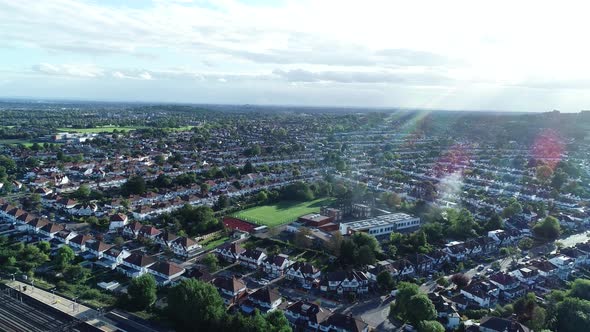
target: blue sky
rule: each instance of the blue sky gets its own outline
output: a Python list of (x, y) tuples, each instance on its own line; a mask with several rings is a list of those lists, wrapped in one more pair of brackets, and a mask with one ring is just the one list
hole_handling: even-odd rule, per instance
[(575, 110), (590, 109), (590, 49), (586, 40), (586, 14), (590, 8), (584, 1), (508, 1), (480, 2), (464, 0), (443, 1), (345, 0), (217, 0), (131, 0), (125, 1), (105, 0), (0, 0), (0, 97), (70, 98), (75, 99), (171, 102), (275, 104), (506, 110), (522, 111)]

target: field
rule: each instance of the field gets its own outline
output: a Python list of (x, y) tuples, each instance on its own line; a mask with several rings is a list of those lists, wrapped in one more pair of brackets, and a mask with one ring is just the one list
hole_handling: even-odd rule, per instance
[[(116, 130), (120, 132), (126, 132), (139, 129), (151, 128), (152, 127), (136, 126), (101, 126), (103, 127), (89, 128), (58, 128), (58, 131), (62, 132), (89, 133), (102, 133), (104, 132), (111, 133)], [(196, 126), (186, 126), (175, 128), (162, 128), (171, 131), (189, 131)]]
[(33, 143), (27, 140), (19, 139), (0, 139), (0, 145), (4, 144), (7, 145), (11, 145), (22, 144), (29, 147), (32, 146)]
[(144, 127), (136, 126), (123, 127), (117, 126), (102, 126), (104, 127), (88, 128), (58, 128), (58, 131), (63, 132), (87, 133), (97, 133), (108, 132), (110, 133), (116, 130), (121, 132), (125, 132), (142, 128)]
[(284, 201), (271, 205), (267, 205), (253, 208), (238, 212), (234, 216), (241, 219), (270, 227), (273, 227), (281, 225), (294, 221), (299, 217), (306, 214), (319, 212), (321, 206), (328, 205), (334, 200), (330, 198), (323, 198), (307, 202)]

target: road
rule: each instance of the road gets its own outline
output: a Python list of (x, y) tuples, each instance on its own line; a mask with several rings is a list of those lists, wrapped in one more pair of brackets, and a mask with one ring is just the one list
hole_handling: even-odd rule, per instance
[(390, 305), (394, 298), (393, 297), (379, 296), (381, 297), (372, 298), (368, 300), (361, 301), (343, 310), (342, 313), (346, 314), (351, 312), (353, 316), (359, 317), (364, 321), (371, 326), (375, 328), (376, 331), (393, 331), (397, 327), (392, 324), (388, 318)]

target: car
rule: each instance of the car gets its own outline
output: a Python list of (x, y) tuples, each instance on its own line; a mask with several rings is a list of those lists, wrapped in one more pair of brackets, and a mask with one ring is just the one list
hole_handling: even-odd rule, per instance
[(495, 270), (491, 268), (487, 268), (489, 269), (486, 269), (486, 272), (491, 274), (492, 273), (496, 272), (495, 271)]
[(528, 256), (526, 256), (522, 259), (526, 260), (530, 260), (531, 258), (531, 257), (527, 255)]
[(477, 271), (482, 271), (484, 269), (484, 265), (481, 264), (477, 266)]
[(477, 272), (479, 273), (477, 273), (471, 278), (474, 280), (482, 279), (480, 278), (482, 277), (481, 273)]

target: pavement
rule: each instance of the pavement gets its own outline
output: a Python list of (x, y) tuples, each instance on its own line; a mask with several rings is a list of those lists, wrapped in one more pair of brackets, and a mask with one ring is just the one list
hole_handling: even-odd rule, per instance
[(376, 331), (394, 331), (397, 327), (393, 324), (392, 324), (388, 317), (389, 314), (390, 304), (395, 298), (391, 296), (379, 296), (381, 297), (372, 298), (368, 300), (359, 302), (343, 310), (343, 313), (352, 313), (352, 315), (359, 317), (368, 324), (376, 329)]

